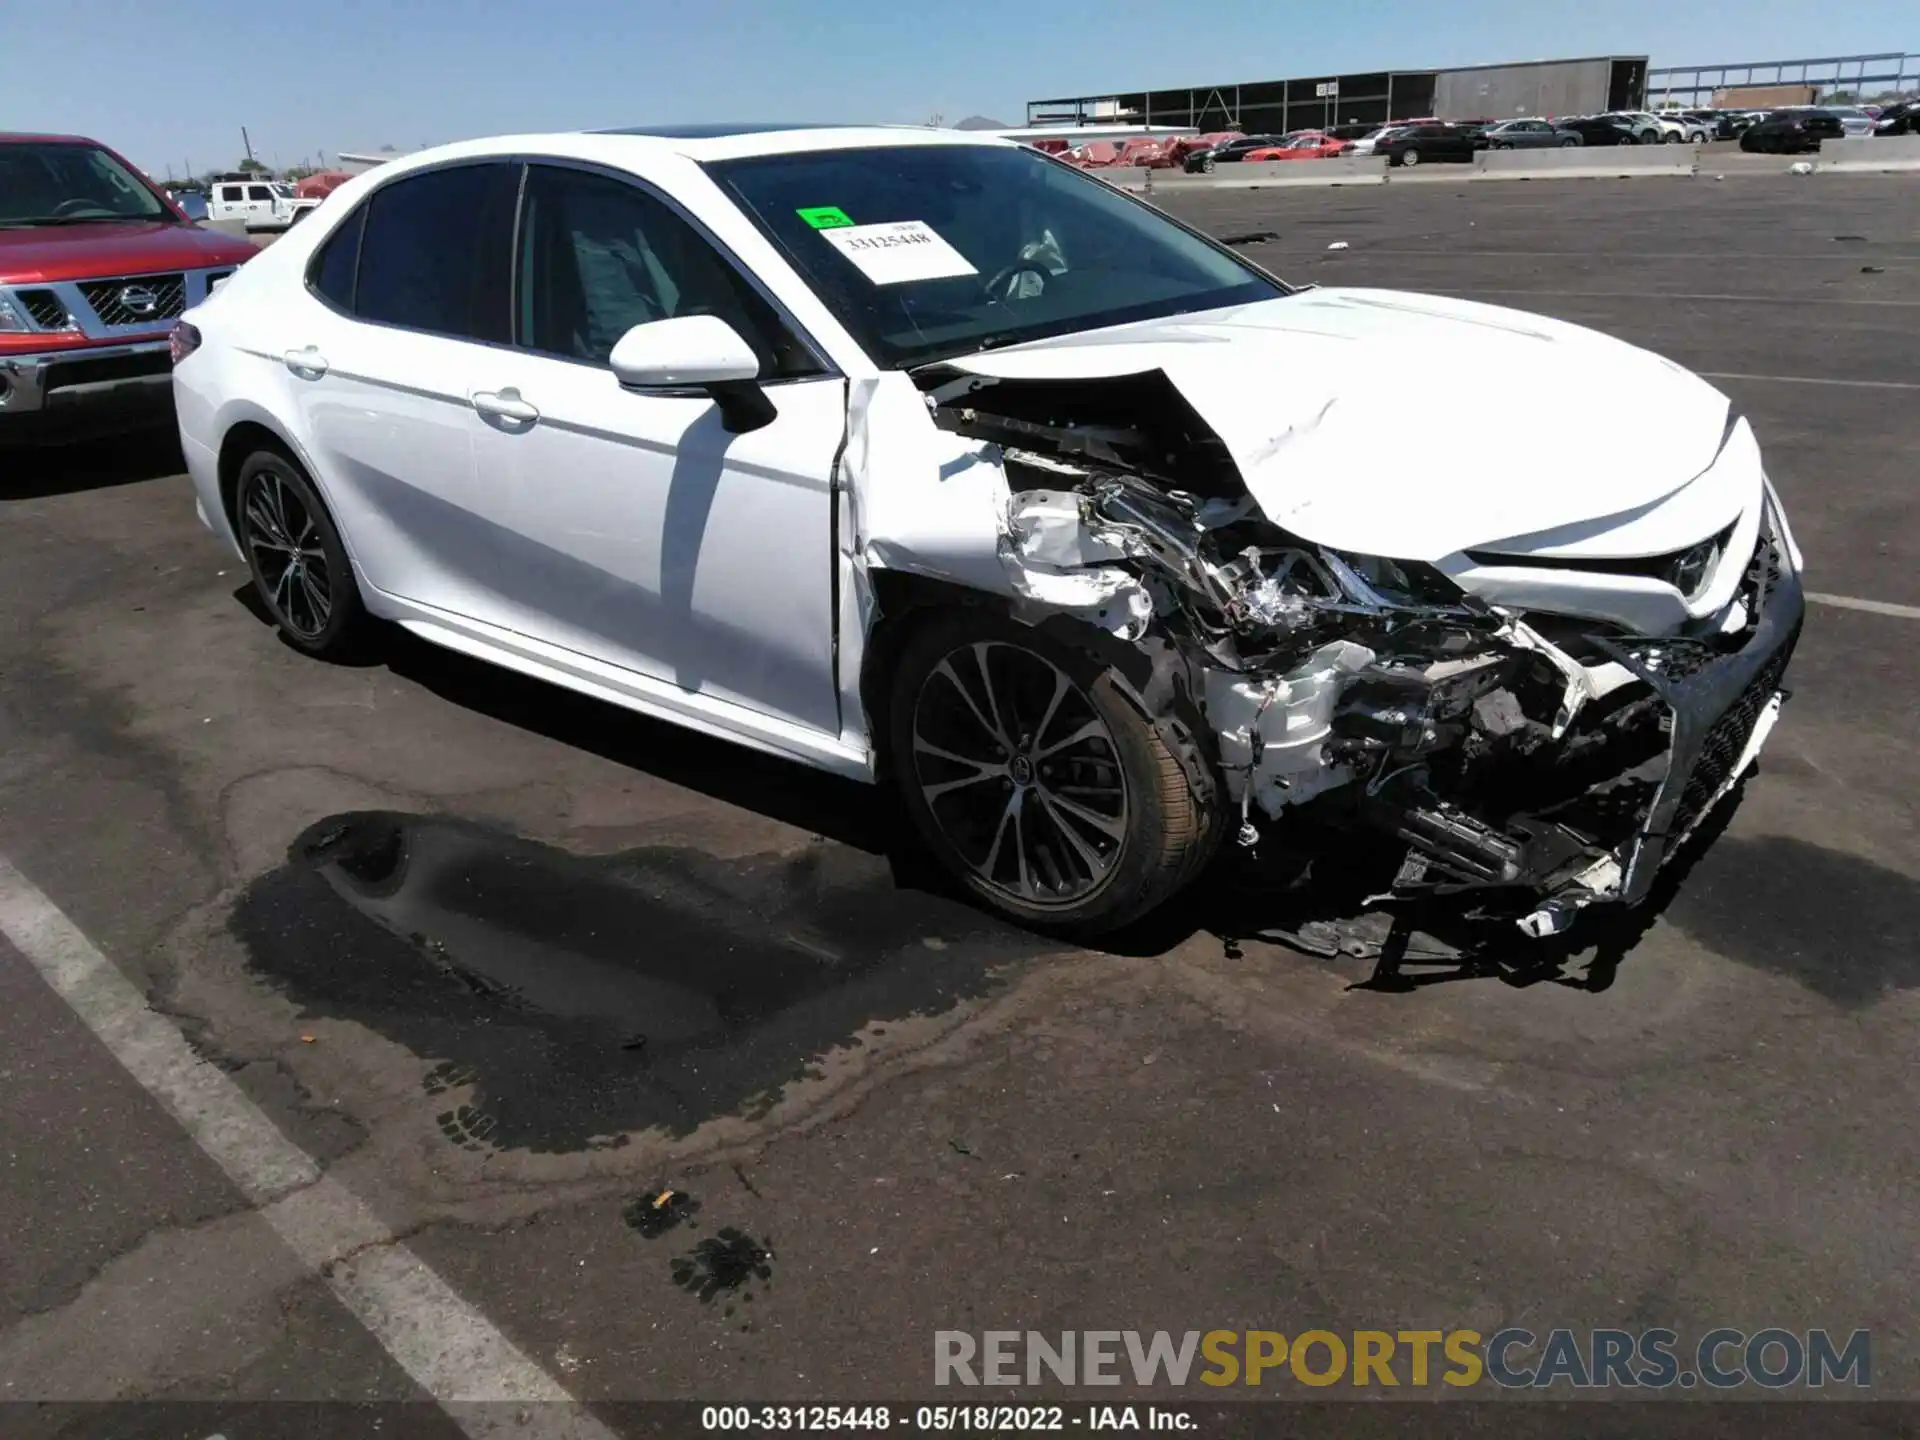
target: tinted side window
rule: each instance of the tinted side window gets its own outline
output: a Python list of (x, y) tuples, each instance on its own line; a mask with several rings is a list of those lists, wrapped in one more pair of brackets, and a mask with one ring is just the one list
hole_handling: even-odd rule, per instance
[(359, 258), (361, 238), (368, 206), (362, 204), (323, 245), (310, 265), (309, 282), (314, 291), (336, 308), (349, 313), (353, 311), (355, 278)]
[(507, 162), (449, 167), (404, 178), (382, 187), (369, 200), (361, 240), (354, 308), (358, 318), (456, 337), (506, 344), (510, 334), (509, 276), (519, 166)]
[(619, 179), (561, 167), (535, 165), (529, 172), (522, 212), (517, 336), (528, 349), (603, 364), (620, 337), (634, 325), (679, 316), (712, 315), (726, 320), (756, 350), (763, 379), (815, 374), (820, 368), (771, 306), (707, 238), (656, 196)]
[(272, 197), (272, 190), (266, 185), (254, 185), (247, 188), (247, 198), (252, 201), (270, 201)]

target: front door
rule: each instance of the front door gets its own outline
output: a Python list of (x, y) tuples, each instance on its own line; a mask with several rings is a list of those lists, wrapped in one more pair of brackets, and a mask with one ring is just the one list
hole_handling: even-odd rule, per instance
[[(475, 447), (478, 491), (513, 509), (500, 585), (512, 591), (497, 622), (544, 641), (830, 734), (839, 728), (833, 653), (832, 472), (846, 427), (846, 388), (710, 239), (657, 193), (628, 178), (563, 164), (529, 167), (516, 258), (515, 348), (489, 351), (475, 370), (474, 401), (484, 423)], [(636, 393), (621, 387), (606, 362), (614, 343), (634, 324), (695, 313), (725, 318), (761, 355), (761, 380), (778, 416), (761, 429), (729, 434), (714, 401), (698, 389)]]

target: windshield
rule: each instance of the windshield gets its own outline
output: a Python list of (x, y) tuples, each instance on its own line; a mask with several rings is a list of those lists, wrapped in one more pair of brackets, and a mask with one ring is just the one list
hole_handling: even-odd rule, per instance
[(95, 146), (65, 142), (22, 142), (0, 143), (0, 226), (36, 226), (124, 220), (172, 220), (176, 218), (147, 186), (109, 153)]
[(778, 247), (877, 363), (897, 369), (1047, 336), (1270, 299), (1292, 293), (1285, 285), (1105, 183), (1020, 146), (914, 145), (756, 157), (708, 164), (706, 168)]

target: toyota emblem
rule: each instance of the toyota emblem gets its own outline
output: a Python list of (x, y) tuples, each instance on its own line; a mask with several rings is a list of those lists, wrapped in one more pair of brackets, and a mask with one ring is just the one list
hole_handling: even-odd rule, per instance
[(156, 291), (148, 287), (140, 285), (130, 285), (121, 289), (118, 295), (119, 304), (131, 313), (142, 315), (150, 315), (159, 308), (160, 298)]

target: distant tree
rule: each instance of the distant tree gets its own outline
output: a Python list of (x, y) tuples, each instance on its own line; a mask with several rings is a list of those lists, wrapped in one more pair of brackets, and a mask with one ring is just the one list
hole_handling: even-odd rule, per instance
[(1857, 91), (1842, 89), (1829, 92), (1825, 98), (1828, 103), (1837, 104), (1856, 104), (1860, 102), (1860, 97)]
[(239, 161), (234, 168), (238, 171), (253, 174), (269, 174), (269, 168), (265, 163), (250, 157)]

